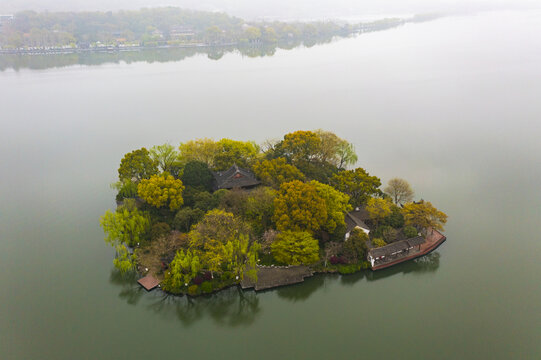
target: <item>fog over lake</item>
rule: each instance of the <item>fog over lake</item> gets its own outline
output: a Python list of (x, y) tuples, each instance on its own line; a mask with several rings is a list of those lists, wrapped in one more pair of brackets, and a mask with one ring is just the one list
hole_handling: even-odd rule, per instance
[[(349, 358), (442, 359), (541, 359), (540, 219), (541, 189), (541, 11), (501, 11), (438, 19), (306, 48), (279, 50), (272, 56), (251, 58), (232, 51), (216, 61), (199, 54), (180, 61), (113, 63), (91, 66), (77, 65), (39, 70), (0, 71), (0, 290), (0, 359), (152, 359), (157, 357), (203, 359)], [(104, 243), (98, 217), (114, 205), (114, 192), (108, 185), (115, 181), (121, 156), (134, 149), (204, 137), (264, 141), (298, 129), (327, 129), (355, 144), (360, 165), (385, 183), (395, 175), (409, 180), (418, 195), (450, 215), (445, 234), (449, 240), (430, 256), (385, 270), (346, 276), (316, 276), (300, 285), (259, 293), (229, 290), (205, 299), (166, 297), (157, 292), (146, 293), (133, 281), (121, 280), (112, 269), (113, 249)]]

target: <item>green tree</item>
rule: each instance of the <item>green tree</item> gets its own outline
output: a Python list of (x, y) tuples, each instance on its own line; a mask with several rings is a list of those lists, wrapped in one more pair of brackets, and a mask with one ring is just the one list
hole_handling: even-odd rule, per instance
[(151, 158), (149, 151), (145, 148), (142, 148), (126, 154), (121, 161), (118, 171), (120, 181), (133, 181), (138, 182), (143, 179), (147, 179), (158, 173), (157, 163)]
[(216, 243), (224, 244), (228, 241), (236, 238), (239, 234), (246, 235), (250, 235), (251, 231), (250, 226), (232, 214), (232, 213), (217, 209), (215, 209), (208, 212), (198, 224), (194, 227), (190, 233), (190, 247), (205, 250)]
[(407, 226), (403, 228), (403, 232), (406, 238), (412, 238), (417, 236), (418, 234), (418, 232), (416, 228), (412, 226)]
[(349, 237), (344, 241), (343, 248), (344, 254), (350, 263), (355, 263), (361, 261), (365, 259), (368, 248), (367, 246), (368, 236), (363, 230), (356, 228), (351, 231), (351, 232)]
[(382, 194), (379, 188), (381, 185), (380, 179), (375, 176), (370, 176), (368, 172), (362, 168), (358, 168), (353, 170), (348, 170), (339, 172), (332, 177), (331, 184), (338, 190), (350, 196), (350, 203), (354, 206), (365, 204), (371, 196)]
[(184, 187), (182, 181), (166, 173), (162, 175), (154, 175), (149, 179), (143, 179), (138, 186), (138, 195), (151, 205), (157, 208), (168, 206), (170, 210), (174, 210), (179, 209), (183, 203), (182, 191), (183, 193)]
[(113, 261), (114, 266), (123, 274), (132, 271), (136, 270), (136, 262), (137, 258), (136, 253), (130, 254), (128, 250), (124, 244), (117, 244), (116, 247), (116, 255)]
[(150, 154), (153, 161), (158, 165), (162, 172), (167, 172), (172, 174), (179, 165), (178, 158), (179, 154), (173, 145), (167, 144), (155, 146), (150, 149)]
[(357, 162), (357, 156), (354, 149), (354, 146), (345, 140), (340, 138), (335, 134), (331, 132), (319, 129), (315, 133), (319, 136), (321, 141), (320, 150), (320, 161), (323, 163), (328, 163), (340, 169), (348, 165), (352, 165)]
[(247, 168), (251, 167), (251, 164), (258, 158), (260, 151), (259, 146), (253, 142), (246, 141), (238, 141), (224, 138), (217, 142), (217, 152), (214, 159), (214, 170), (226, 170), (235, 164), (241, 167)]
[(425, 234), (428, 229), (444, 230), (443, 226), (447, 221), (447, 215), (443, 212), (437, 209), (429, 202), (421, 201), (417, 203), (408, 203), (401, 209), (404, 216), (406, 225), (410, 225), (414, 226), (418, 229), (422, 230)]
[(321, 152), (322, 142), (320, 137), (317, 133), (310, 131), (297, 131), (295, 132), (286, 134), (281, 142), (276, 145), (275, 150), (277, 155), (285, 157), (291, 163), (300, 169), (308, 163), (318, 162), (321, 158)]
[(129, 246), (136, 246), (144, 237), (144, 236), (148, 231), (150, 226), (150, 222), (147, 216), (136, 209), (130, 210), (125, 207), (119, 207), (114, 213), (109, 210), (100, 218), (100, 223), (106, 235), (105, 241), (113, 246), (120, 244), (125, 244)]
[(376, 225), (382, 220), (388, 216), (392, 213), (392, 204), (389, 200), (385, 199), (377, 198), (370, 198), (367, 203), (366, 208), (368, 212), (370, 217)]
[(399, 178), (394, 178), (388, 181), (388, 186), (384, 188), (385, 193), (391, 197), (395, 204), (400, 205), (407, 203), (412, 201), (414, 193), (410, 185), (406, 180)]
[(173, 228), (180, 231), (185, 232), (190, 231), (191, 227), (201, 220), (205, 213), (199, 209), (193, 209), (188, 207), (184, 207), (177, 212), (173, 221)]
[(307, 232), (291, 231), (286, 231), (279, 234), (271, 246), (271, 252), (274, 258), (281, 263), (293, 265), (310, 264), (319, 261), (319, 245), (317, 240), (313, 238), (311, 234)]
[(179, 151), (180, 153), (179, 158), (181, 162), (185, 164), (191, 161), (197, 161), (205, 163), (209, 168), (213, 168), (215, 156), (218, 151), (218, 147), (217, 143), (213, 140), (208, 138), (201, 139), (191, 140), (185, 143), (181, 143), (179, 147)]
[(205, 162), (192, 160), (192, 161), (187, 162), (184, 168), (183, 174), (181, 178), (184, 185), (189, 186), (203, 190), (211, 191), (213, 186), (213, 181), (214, 179), (212, 173)]
[(186, 287), (201, 269), (201, 264), (198, 252), (189, 250), (185, 252), (181, 248), (176, 254), (174, 259), (169, 266), (169, 270), (165, 274), (163, 283), (164, 287), (164, 290), (174, 293), (179, 293), (183, 287)]
[(376, 238), (372, 239), (372, 241), (373, 245), (377, 248), (382, 247), (387, 245), (387, 244), (383, 239), (379, 238)]
[(321, 228), (329, 233), (334, 233), (338, 226), (340, 228), (345, 226), (345, 214), (353, 209), (349, 203), (349, 196), (337, 190), (332, 187), (313, 180), (309, 184), (313, 185), (316, 189), (317, 194), (324, 199), (327, 212), (327, 220)]
[(274, 201), (275, 212), (273, 218), (278, 230), (283, 231), (289, 230), (296, 231), (307, 231), (311, 233), (319, 230), (327, 222), (328, 216), (325, 199), (322, 198), (314, 185), (295, 180), (281, 185), (279, 193), (277, 197)]
[(255, 174), (261, 181), (265, 185), (278, 189), (282, 183), (289, 182), (295, 180), (304, 180), (304, 174), (294, 166), (287, 163), (285, 158), (276, 158), (271, 160), (263, 160), (254, 164), (253, 166), (253, 170)]

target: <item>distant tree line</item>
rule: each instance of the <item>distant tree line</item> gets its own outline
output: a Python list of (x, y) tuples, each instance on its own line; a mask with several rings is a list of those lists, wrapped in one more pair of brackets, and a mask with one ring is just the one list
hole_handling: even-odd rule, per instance
[(130, 11), (106, 12), (42, 12), (26, 11), (15, 14), (14, 18), (1, 24), (0, 29), (0, 46), (5, 49), (13, 49), (37, 47), (87, 47), (101, 45), (118, 46), (130, 45), (149, 46), (189, 44), (201, 43), (214, 45), (229, 44), (273, 44), (279, 42), (305, 41), (311, 43), (324, 38), (329, 39), (336, 36), (347, 36), (355, 32), (379, 30), (403, 24), (402, 19), (385, 19), (372, 22), (354, 25), (331, 22), (247, 22), (239, 18), (220, 13), (187, 10), (171, 7)]

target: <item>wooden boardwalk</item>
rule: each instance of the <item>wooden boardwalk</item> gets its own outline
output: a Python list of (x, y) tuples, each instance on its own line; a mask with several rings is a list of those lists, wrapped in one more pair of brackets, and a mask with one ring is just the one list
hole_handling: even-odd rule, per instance
[(306, 266), (294, 266), (282, 267), (262, 266), (258, 266), (258, 275), (257, 282), (253, 282), (246, 274), (241, 282), (241, 288), (246, 289), (253, 288), (257, 291), (303, 282), (305, 278), (312, 276), (313, 274), (312, 270)]
[(148, 291), (152, 290), (153, 289), (159, 285), (160, 281), (152, 276), (153, 275), (148, 275), (142, 278), (137, 281), (140, 285)]

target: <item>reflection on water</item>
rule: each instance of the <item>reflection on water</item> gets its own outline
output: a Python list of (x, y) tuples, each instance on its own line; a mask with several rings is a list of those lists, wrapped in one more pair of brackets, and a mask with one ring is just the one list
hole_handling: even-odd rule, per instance
[[(137, 274), (123, 275), (114, 269), (109, 278), (110, 283), (121, 287), (118, 297), (133, 305), (137, 305), (144, 296), (151, 301), (145, 306), (150, 310), (166, 318), (177, 318), (185, 326), (189, 326), (204, 318), (211, 318), (216, 325), (231, 327), (252, 325), (261, 311), (258, 295), (255, 291), (244, 291), (239, 287), (232, 287), (211, 295), (194, 298), (186, 296), (175, 296), (166, 294), (158, 290), (148, 293), (136, 283)], [(381, 280), (397, 274), (418, 274), (435, 272), (439, 268), (440, 255), (437, 251), (428, 255), (409, 262), (374, 272), (369, 270), (359, 272), (351, 275), (321, 274), (309, 278), (303, 283), (267, 290), (261, 294), (275, 292), (279, 298), (293, 302), (305, 301), (324, 286), (327, 281), (333, 282), (338, 281), (345, 286), (353, 286), (365, 278), (369, 281)]]
[(149, 293), (136, 283), (137, 274), (123, 275), (116, 270), (112, 270), (109, 281), (113, 284), (122, 287), (118, 297), (135, 306), (143, 297), (150, 302), (145, 307), (164, 318), (177, 319), (185, 326), (189, 326), (204, 318), (211, 318), (216, 325), (232, 327), (249, 325), (253, 323), (261, 310), (257, 294), (253, 291), (244, 291), (237, 287), (231, 287), (215, 294), (193, 298), (186, 296), (175, 296), (167, 294), (159, 290), (155, 290)]
[(425, 256), (400, 264), (384, 269), (376, 271), (368, 271), (366, 277), (368, 281), (374, 281), (387, 278), (397, 274), (419, 274), (436, 272), (440, 264), (440, 256), (439, 252), (433, 252)]
[(271, 289), (267, 291), (276, 291), (278, 296), (283, 299), (294, 302), (300, 301), (304, 301), (308, 298), (325, 284), (326, 276), (328, 279), (329, 275), (316, 275), (312, 277), (307, 279), (301, 284), (295, 284), (279, 288), (275, 290)]
[(147, 292), (136, 282), (138, 277), (135, 273), (121, 274), (118, 270), (114, 269), (110, 273), (109, 282), (112, 284), (120, 286), (122, 289), (119, 294), (119, 298), (125, 300), (128, 304), (132, 305), (136, 305), (144, 294)]
[(161, 48), (130, 51), (92, 52), (85, 53), (26, 55), (10, 54), (0, 54), (0, 71), (11, 69), (17, 70), (22, 69), (43, 69), (76, 65), (85, 65), (90, 66), (111, 63), (119, 63), (148, 62), (146, 63), (180, 61), (202, 53), (212, 60), (218, 60), (228, 53), (237, 52), (244, 56), (251, 57), (258, 57), (273, 56), (277, 49), (289, 50), (300, 46), (311, 47), (317, 44), (329, 43), (335, 38), (325, 37), (302, 42), (298, 41), (294, 42), (280, 43), (272, 45), (212, 47), (172, 48), (165, 49)]

